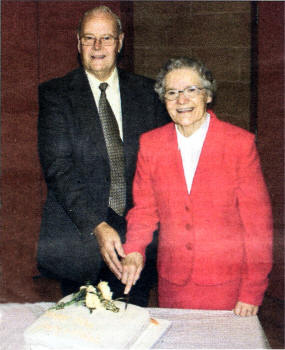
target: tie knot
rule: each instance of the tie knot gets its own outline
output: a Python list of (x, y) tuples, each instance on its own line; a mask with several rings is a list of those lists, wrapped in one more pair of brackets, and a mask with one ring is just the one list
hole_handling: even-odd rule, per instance
[(108, 83), (104, 82), (106, 83), (102, 83), (99, 85), (99, 89), (102, 91), (105, 91), (107, 89), (108, 85)]

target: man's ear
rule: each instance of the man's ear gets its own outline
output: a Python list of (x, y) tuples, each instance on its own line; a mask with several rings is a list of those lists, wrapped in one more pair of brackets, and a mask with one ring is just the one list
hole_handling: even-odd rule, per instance
[(78, 42), (77, 44), (78, 52), (81, 53), (81, 49), (80, 40), (79, 34), (77, 34), (77, 38)]
[(119, 40), (118, 47), (118, 52), (119, 54), (123, 46), (124, 37), (124, 33), (122, 33), (119, 35), (119, 39), (117, 40)]

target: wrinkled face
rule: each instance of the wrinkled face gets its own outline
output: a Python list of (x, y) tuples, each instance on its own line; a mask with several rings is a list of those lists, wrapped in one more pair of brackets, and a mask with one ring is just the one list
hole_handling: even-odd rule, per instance
[(116, 64), (116, 57), (122, 46), (124, 35), (122, 34), (118, 35), (117, 32), (116, 22), (110, 14), (106, 13), (102, 13), (98, 12), (90, 15), (86, 17), (82, 25), (81, 36), (89, 35), (98, 39), (107, 35), (111, 35), (119, 39), (110, 46), (103, 46), (99, 39), (91, 46), (85, 46), (80, 43), (80, 39), (78, 36), (78, 50), (81, 55), (82, 64), (87, 71), (95, 75), (97, 79), (104, 81), (110, 76)]
[[(174, 123), (178, 126), (178, 130), (185, 136), (189, 136), (199, 128), (205, 120), (206, 114), (207, 103), (210, 103), (212, 99), (207, 93), (205, 89), (199, 90), (199, 94), (194, 97), (187, 97), (182, 93), (180, 93), (177, 99), (173, 101), (165, 100), (166, 107), (170, 116)], [(197, 72), (190, 68), (183, 68), (170, 71), (165, 78), (165, 90), (172, 90), (172, 89), (181, 91), (188, 87), (192, 86), (203, 87), (201, 78)]]

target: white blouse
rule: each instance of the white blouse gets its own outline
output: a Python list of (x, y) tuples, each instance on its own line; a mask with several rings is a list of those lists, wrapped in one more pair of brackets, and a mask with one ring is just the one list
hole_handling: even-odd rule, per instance
[(186, 137), (180, 133), (176, 125), (175, 124), (178, 144), (178, 148), (181, 154), (184, 172), (185, 179), (187, 186), (188, 194), (190, 194), (193, 181), (199, 160), (201, 152), (208, 129), (210, 122), (210, 116), (207, 112), (206, 121), (201, 125), (199, 129), (194, 132), (190, 137)]

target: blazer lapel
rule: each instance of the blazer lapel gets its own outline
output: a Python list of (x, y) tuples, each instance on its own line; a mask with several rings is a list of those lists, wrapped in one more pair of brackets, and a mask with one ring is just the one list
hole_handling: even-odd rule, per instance
[(209, 188), (210, 187), (216, 186), (215, 182), (217, 171), (221, 170), (222, 162), (223, 146), (221, 141), (222, 137), (217, 124), (219, 122), (215, 116), (211, 116), (211, 119), (208, 131), (203, 145), (198, 164), (194, 177), (190, 194), (191, 197), (195, 197), (208, 196)]
[[(190, 199), (195, 197), (201, 200), (208, 196), (209, 188), (215, 187), (217, 176), (222, 165), (223, 157), (223, 142), (221, 142), (221, 131), (216, 117), (211, 116), (211, 120), (201, 153), (193, 181), (190, 194)], [(167, 167), (161, 166), (161, 170), (165, 181), (167, 181), (167, 188), (175, 194), (171, 198), (185, 198), (185, 195), (188, 195), (187, 186), (185, 178), (182, 158), (178, 146), (175, 126), (173, 123), (169, 129), (161, 149), (163, 156), (161, 159), (161, 164)]]
[(164, 154), (165, 160), (162, 161), (162, 163), (166, 164), (167, 168), (165, 171), (166, 172), (164, 176), (168, 178), (168, 186), (169, 190), (174, 192), (174, 196), (171, 197), (180, 199), (187, 195), (187, 186), (184, 174), (184, 170), (183, 165), (181, 154), (179, 150), (176, 131), (174, 123), (171, 123), (171, 128), (169, 128), (169, 133), (167, 136), (167, 141), (165, 142), (166, 148)]

